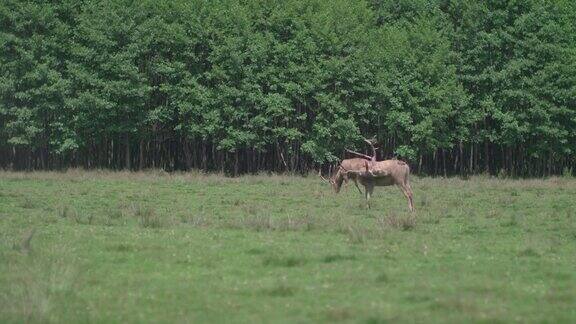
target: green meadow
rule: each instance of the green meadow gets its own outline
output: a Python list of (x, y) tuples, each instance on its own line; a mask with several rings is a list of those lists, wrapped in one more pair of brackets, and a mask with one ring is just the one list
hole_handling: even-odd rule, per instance
[(255, 175), (233, 178), (195, 173), (168, 174), (160, 172), (128, 173), (72, 170), (64, 173), (50, 172), (26, 173), (0, 172), (0, 321), (4, 323), (134, 323), (139, 322), (194, 323), (273, 323), (340, 322), (363, 323), (400, 322), (555, 322), (576, 323), (576, 178), (521, 180), (475, 177), (469, 179), (449, 178), (412, 178), (417, 212), (409, 214), (404, 197), (396, 187), (376, 187), (370, 210), (352, 184), (337, 195), (316, 176)]

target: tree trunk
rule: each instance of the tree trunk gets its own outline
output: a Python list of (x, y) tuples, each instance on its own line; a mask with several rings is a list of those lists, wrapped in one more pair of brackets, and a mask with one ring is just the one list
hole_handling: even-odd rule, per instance
[(131, 168), (131, 160), (130, 141), (130, 137), (128, 133), (126, 133), (125, 136), (125, 168), (128, 170), (132, 169)]

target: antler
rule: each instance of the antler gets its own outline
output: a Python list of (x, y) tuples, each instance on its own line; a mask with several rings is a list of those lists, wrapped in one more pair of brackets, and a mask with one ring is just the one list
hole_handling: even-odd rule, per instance
[(377, 150), (374, 146), (372, 142), (376, 142), (375, 138), (374, 138), (370, 140), (363, 137), (362, 137), (365, 142), (369, 144), (372, 150), (373, 154), (372, 156), (371, 156), (361, 153), (347, 149), (344, 149), (348, 152), (362, 157), (371, 161), (376, 161), (376, 150)]
[(365, 154), (354, 151), (347, 149), (345, 149), (347, 152), (360, 156), (369, 160), (373, 160), (374, 157), (366, 155)]
[(324, 178), (321, 173), (321, 169), (319, 169), (318, 174), (321, 179), (330, 183), (331, 183), (331, 180)]
[(369, 144), (372, 149), (373, 155), (370, 160), (372, 161), (376, 161), (376, 149), (373, 144), (372, 141), (376, 142), (375, 138), (369, 140), (363, 137), (363, 140), (367, 143)]

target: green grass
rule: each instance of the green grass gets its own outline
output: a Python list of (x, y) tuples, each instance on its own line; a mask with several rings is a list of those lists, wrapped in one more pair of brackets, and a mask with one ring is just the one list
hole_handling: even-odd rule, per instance
[(372, 208), (366, 211), (362, 198), (352, 185), (336, 196), (318, 177), (252, 176), (237, 178), (195, 174), (85, 172), (72, 170), (66, 173), (0, 173), (0, 322), (217, 322), (240, 323), (267, 322), (350, 322), (369, 323), (392, 322), (576, 322), (576, 179), (560, 178), (541, 180), (505, 180), (476, 177), (469, 180), (420, 178), (412, 180), (417, 212), (409, 214), (402, 193), (395, 187), (376, 188)]

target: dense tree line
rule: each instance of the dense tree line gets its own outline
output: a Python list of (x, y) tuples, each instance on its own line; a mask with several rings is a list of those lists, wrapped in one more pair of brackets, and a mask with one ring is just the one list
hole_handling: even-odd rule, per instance
[(210, 0), (146, 1), (117, 0), (83, 1), (3, 0), (0, 4), (0, 167), (16, 169), (57, 169), (69, 167), (136, 169), (148, 168), (221, 170), (234, 174), (264, 170), (305, 172), (334, 162), (343, 157), (344, 147), (362, 149), (361, 136), (375, 136), (380, 144), (379, 158), (399, 157), (409, 161), (413, 169), (424, 174), (464, 174), (484, 172), (534, 176), (563, 173), (576, 167), (576, 4), (571, 0), (334, 0)]

